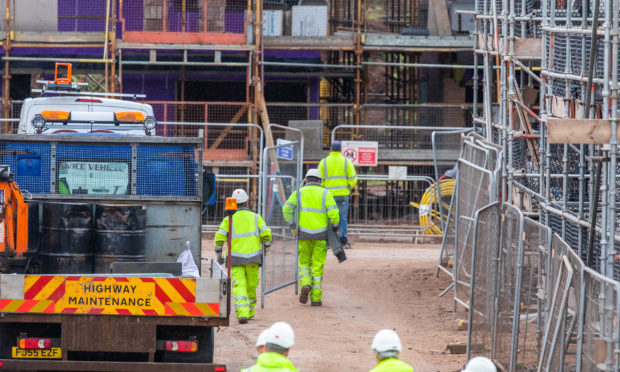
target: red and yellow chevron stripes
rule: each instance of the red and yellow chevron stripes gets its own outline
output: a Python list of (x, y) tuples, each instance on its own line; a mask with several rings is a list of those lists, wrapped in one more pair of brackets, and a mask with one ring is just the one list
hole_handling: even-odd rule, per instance
[(24, 279), (24, 299), (0, 299), (0, 312), (60, 313), (89, 314), (167, 316), (219, 316), (219, 303), (196, 303), (196, 279), (182, 278), (96, 277), (74, 276), (26, 275)]

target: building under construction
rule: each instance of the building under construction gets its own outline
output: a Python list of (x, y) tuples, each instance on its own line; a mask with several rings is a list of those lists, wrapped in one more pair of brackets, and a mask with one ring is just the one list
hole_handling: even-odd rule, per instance
[[(337, 0), (268, 0), (256, 1), (222, 0), (106, 0), (7, 1), (3, 30), (3, 118), (18, 119), (22, 100), (29, 97), (37, 79), (52, 77), (55, 62), (72, 62), (74, 76), (90, 85), (88, 89), (95, 92), (145, 94), (157, 118), (160, 136), (195, 136), (204, 128), (204, 165), (215, 173), (222, 196), (238, 186), (250, 187), (256, 197), (258, 184), (244, 175), (257, 175), (263, 145), (254, 123), (266, 129), (270, 123), (305, 130), (304, 164), (316, 164), (326, 152), (332, 135), (339, 140), (377, 141), (380, 153), (377, 166), (357, 169), (362, 174), (386, 175), (369, 184), (362, 178), (354, 221), (367, 222), (376, 217), (386, 221), (406, 223), (418, 218), (409, 201), (418, 201), (429, 184), (416, 180), (388, 182), (388, 166), (406, 166), (409, 175), (435, 176), (430, 145), (430, 129), (393, 129), (397, 126), (458, 128), (470, 126), (475, 91), (471, 33), (473, 23), (472, 0), (458, 0), (448, 4), (426, 0)], [(293, 135), (285, 129), (276, 128), (265, 135), (266, 145)], [(454, 152), (439, 164), (446, 169), (452, 167), (458, 154)], [(348, 126), (376, 125), (380, 127), (360, 131)], [(3, 132), (14, 131), (14, 124), (6, 120)]]

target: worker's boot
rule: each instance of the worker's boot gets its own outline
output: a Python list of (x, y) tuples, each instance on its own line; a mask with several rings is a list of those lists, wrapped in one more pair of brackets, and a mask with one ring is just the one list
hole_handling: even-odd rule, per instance
[(309, 294), (311, 290), (311, 286), (307, 285), (301, 289), (301, 291), (299, 299), (300, 303), (305, 304), (308, 302)]
[(322, 306), (322, 301), (317, 301), (319, 302), (311, 302), (311, 306)]
[(246, 324), (248, 321), (249, 320), (245, 317), (242, 317), (238, 319), (239, 324)]

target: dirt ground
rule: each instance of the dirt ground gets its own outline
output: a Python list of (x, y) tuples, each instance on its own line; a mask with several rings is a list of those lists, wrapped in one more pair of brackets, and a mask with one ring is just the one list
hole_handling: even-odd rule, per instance
[[(322, 308), (299, 304), (293, 285), (267, 295), (264, 309), (258, 308), (255, 318), (245, 325), (238, 324), (231, 314), (230, 326), (219, 330), (215, 336), (215, 361), (227, 364), (229, 371), (236, 371), (254, 364), (257, 355), (254, 344), (259, 333), (276, 321), (287, 321), (294, 327), (296, 339), (289, 358), (297, 368), (303, 371), (368, 371), (376, 364), (370, 345), (374, 334), (381, 328), (392, 328), (400, 335), (403, 346), (401, 359), (411, 364), (416, 372), (460, 371), (465, 361), (464, 355), (451, 355), (446, 349), (447, 343), (466, 342), (466, 331), (457, 331), (457, 319), (466, 319), (466, 314), (461, 308), (457, 313), (453, 312), (452, 292), (441, 298), (437, 295), (451, 283), (445, 274), (435, 277), (437, 261), (440, 245), (425, 245), (356, 242), (352, 250), (347, 250), (348, 260), (340, 264), (329, 251), (324, 275)], [(208, 258), (212, 258), (212, 241), (205, 239), (204, 252)]]

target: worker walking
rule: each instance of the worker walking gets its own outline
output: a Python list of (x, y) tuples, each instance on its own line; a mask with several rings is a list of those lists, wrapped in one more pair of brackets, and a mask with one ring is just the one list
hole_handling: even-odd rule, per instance
[[(299, 238), (298, 248), (299, 254), (298, 266), (301, 289), (299, 300), (302, 304), (307, 303), (309, 294), (312, 306), (322, 306), (322, 284), (323, 270), (326, 258), (327, 247), (326, 240), (330, 221), (336, 231), (339, 221), (338, 209), (334, 198), (329, 191), (321, 186), (321, 173), (316, 169), (310, 169), (306, 174), (304, 187), (292, 193), (282, 209), (284, 219), (293, 226), (294, 232), (298, 230)], [(299, 206), (299, 226), (294, 226), (296, 222), (293, 218), (294, 212)], [(298, 191), (300, 204), (298, 207)]]
[[(247, 206), (248, 196), (244, 189), (236, 189), (231, 196), (237, 200), (237, 210), (232, 217), (233, 227), (231, 233), (231, 268), (232, 287), (235, 309), (239, 323), (243, 324), (255, 316), (256, 290), (259, 279), (259, 268), (262, 263), (261, 241), (267, 250), (271, 244), (272, 238), (270, 230), (261, 216), (249, 210)], [(227, 250), (222, 248), (228, 239), (229, 227), (229, 218), (225, 217), (220, 225), (214, 241), (215, 250), (220, 261), (226, 256)]]
[(398, 359), (399, 353), (402, 349), (400, 338), (394, 331), (387, 329), (383, 329), (378, 332), (373, 339), (371, 348), (375, 353), (376, 359), (378, 363), (370, 372), (413, 372), (413, 367)]
[(322, 185), (329, 190), (334, 197), (338, 207), (340, 219), (338, 237), (345, 248), (351, 248), (351, 244), (348, 241), (348, 222), (349, 200), (350, 190), (355, 188), (357, 181), (357, 177), (355, 168), (351, 160), (341, 154), (341, 143), (335, 140), (331, 145), (331, 150), (328, 156), (321, 160), (318, 167), (322, 177)]
[(294, 344), (294, 332), (291, 326), (285, 322), (276, 322), (267, 330), (265, 338), (266, 344), (265, 351), (258, 356), (257, 363), (253, 366), (249, 368), (240, 370), (242, 372), (297, 372), (297, 370), (287, 357), (291, 348)]

